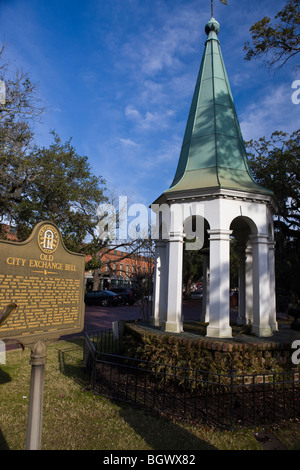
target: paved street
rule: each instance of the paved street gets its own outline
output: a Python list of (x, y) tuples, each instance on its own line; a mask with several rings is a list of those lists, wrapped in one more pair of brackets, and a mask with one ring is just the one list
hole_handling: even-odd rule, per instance
[[(136, 320), (142, 318), (141, 313), (141, 307), (138, 303), (132, 306), (107, 307), (95, 306), (86, 306), (85, 315), (85, 330), (88, 331), (103, 329), (108, 329), (112, 327), (112, 322), (120, 320)], [(293, 340), (300, 340), (300, 331), (291, 329), (289, 324), (284, 324), (279, 324), (279, 331), (275, 332), (273, 336), (265, 338), (260, 338), (251, 335), (247, 337), (249, 341), (259, 342), (286, 343), (291, 344)], [(201, 306), (202, 302), (199, 300), (192, 300), (190, 301), (183, 301), (183, 315), (185, 321), (196, 321), (200, 319)], [(231, 309), (231, 321), (235, 322), (238, 311), (235, 309)], [(276, 318), (286, 318), (286, 314), (278, 314)], [(240, 336), (234, 339), (241, 340)]]
[(86, 306), (85, 311), (85, 330), (89, 331), (92, 330), (104, 329), (108, 329), (112, 327), (112, 322), (120, 320), (131, 320), (140, 319), (140, 305), (136, 304), (130, 307), (129, 305), (114, 307), (90, 306)]
[[(85, 329), (88, 330), (106, 329), (111, 327), (113, 321), (124, 320), (133, 320), (141, 318), (141, 306), (137, 303), (132, 306), (126, 305), (127, 306), (112, 307), (90, 306), (86, 306), (85, 313)], [(198, 299), (193, 301), (183, 302), (183, 314), (185, 320), (199, 320), (200, 316), (202, 302)]]

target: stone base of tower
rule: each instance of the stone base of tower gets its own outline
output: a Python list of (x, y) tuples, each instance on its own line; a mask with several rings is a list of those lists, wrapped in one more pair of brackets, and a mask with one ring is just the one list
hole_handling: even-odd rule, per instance
[(260, 326), (252, 325), (251, 329), (253, 334), (259, 337), (269, 337), (273, 336), (274, 331), (272, 331), (272, 329), (269, 325), (265, 326)]
[(172, 322), (168, 321), (170, 322), (163, 322), (161, 326), (163, 331), (165, 332), (176, 333), (182, 333), (183, 331), (183, 326), (182, 322)]
[[(281, 326), (278, 332), (272, 334), (272, 338), (268, 337), (255, 337), (252, 335), (241, 334), (240, 336), (235, 333), (232, 338), (219, 338), (204, 336), (191, 330), (180, 332), (166, 332), (145, 322), (129, 322), (125, 324), (125, 336), (124, 340), (126, 343), (126, 336), (131, 338), (130, 343), (132, 348), (132, 342), (137, 341), (137, 346), (139, 350), (143, 350), (142, 343), (146, 340), (147, 345), (152, 344), (152, 350), (156, 353), (158, 348), (160, 348), (161, 354), (161, 361), (168, 361), (168, 354), (171, 355), (170, 361), (174, 359), (173, 354), (174, 349), (170, 345), (174, 344), (178, 345), (177, 351), (186, 359), (188, 356), (198, 358), (202, 357), (207, 359), (209, 365), (213, 359), (219, 364), (227, 364), (228, 368), (233, 365), (235, 361), (243, 372), (248, 372), (247, 368), (251, 367), (251, 374), (256, 363), (261, 371), (264, 366), (289, 369), (294, 367), (291, 357), (294, 351), (292, 344), (295, 339), (300, 340), (300, 331), (295, 331), (287, 325)], [(151, 361), (151, 357), (147, 358)]]
[(207, 337), (218, 338), (232, 338), (232, 329), (230, 326), (226, 327), (219, 328), (211, 326), (208, 325), (207, 329), (207, 333), (206, 335)]

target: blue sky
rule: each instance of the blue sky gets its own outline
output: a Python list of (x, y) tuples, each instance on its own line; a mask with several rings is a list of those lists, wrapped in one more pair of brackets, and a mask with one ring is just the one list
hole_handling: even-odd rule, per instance
[[(127, 195), (132, 202), (149, 205), (171, 184), (175, 173), (186, 123), (206, 38), (204, 27), (210, 16), (210, 0), (0, 0), (0, 42), (6, 44), (6, 56), (14, 67), (22, 67), (38, 85), (38, 93), (47, 110), (42, 123), (36, 126), (36, 139), (38, 144), (47, 146), (51, 140), (49, 132), (53, 128), (64, 141), (71, 137), (77, 152), (88, 157), (94, 173), (106, 179), (108, 185), (118, 194)], [(215, 0), (214, 15), (221, 25), (219, 36), (223, 55), (243, 135), (246, 140), (270, 135), (275, 130), (293, 131), (299, 128), (300, 105), (292, 104), (292, 82), (298, 79), (293, 62), (275, 74), (269, 72), (260, 61), (244, 61), (243, 44), (250, 39), (249, 27), (264, 16), (274, 17), (286, 2), (281, 0), (228, 0), (228, 6), (223, 5), (219, 0)]]

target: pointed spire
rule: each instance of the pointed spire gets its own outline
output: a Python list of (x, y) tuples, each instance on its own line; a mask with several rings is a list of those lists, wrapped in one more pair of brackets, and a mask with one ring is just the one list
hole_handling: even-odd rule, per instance
[(221, 25), (212, 17), (205, 26), (207, 38), (193, 97), (184, 137), (176, 174), (170, 188), (165, 193), (198, 189), (217, 188), (222, 188), (270, 194), (270, 191), (255, 183), (251, 174), (232, 95), (222, 55), (218, 35)]

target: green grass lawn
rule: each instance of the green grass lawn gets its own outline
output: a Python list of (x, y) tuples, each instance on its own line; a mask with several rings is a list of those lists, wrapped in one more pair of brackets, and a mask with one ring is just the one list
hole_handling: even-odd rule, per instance
[[(47, 346), (47, 361), (45, 372), (43, 420), (42, 450), (151, 450), (168, 451), (227, 450), (258, 450), (263, 448), (253, 435), (259, 429), (242, 429), (234, 431), (220, 431), (165, 419), (154, 416), (148, 411), (134, 409), (125, 404), (115, 403), (91, 393), (87, 377), (82, 364), (82, 340), (60, 341)], [(28, 412), (31, 367), (29, 364), (30, 352), (27, 348), (24, 352), (20, 350), (8, 351), (6, 355), (6, 364), (0, 366), (0, 449), (23, 450), (25, 446)], [(271, 429), (288, 449), (300, 449), (300, 432), (298, 423), (285, 423), (287, 425)]]

